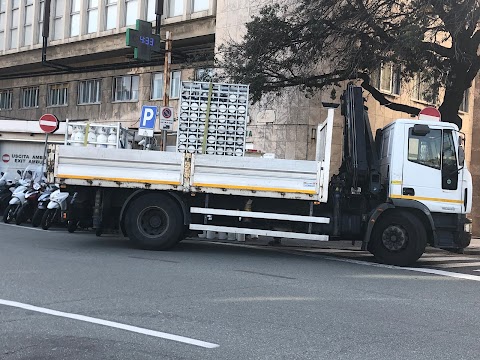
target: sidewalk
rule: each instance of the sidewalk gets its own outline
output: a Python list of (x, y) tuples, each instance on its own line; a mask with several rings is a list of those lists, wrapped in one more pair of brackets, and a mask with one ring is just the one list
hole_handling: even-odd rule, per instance
[(469, 255), (480, 255), (480, 238), (472, 238), (470, 245), (470, 246), (465, 249), (464, 250), (464, 254)]
[[(361, 241), (356, 241), (354, 245), (351, 240), (347, 241), (346, 240), (338, 241), (314, 241), (282, 238), (281, 241), (281, 246), (284, 247), (318, 248), (331, 249), (338, 249), (354, 251), (361, 251)], [(480, 255), (480, 238), (472, 238), (470, 246), (463, 250), (463, 254), (468, 255)], [(254, 245), (268, 245), (273, 239), (269, 237), (258, 237), (260, 238), (251, 240), (247, 239), (244, 243)], [(440, 250), (438, 249), (429, 248), (433, 250)]]

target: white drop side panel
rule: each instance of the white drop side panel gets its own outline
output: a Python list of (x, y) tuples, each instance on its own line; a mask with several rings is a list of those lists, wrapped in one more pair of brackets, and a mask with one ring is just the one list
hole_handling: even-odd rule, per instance
[(105, 186), (120, 187), (136, 187), (143, 186), (153, 189), (182, 189), (183, 177), (183, 154), (167, 152), (148, 151), (125, 149), (114, 149), (90, 147), (79, 147), (62, 145), (58, 147), (55, 160), (55, 175), (56, 181), (62, 181), (68, 184)]
[(240, 195), (262, 197), (272, 197), (293, 199), (316, 200), (320, 198), (319, 194), (318, 179), (320, 175), (320, 163), (313, 161), (275, 159), (240, 157), (229, 158), (222, 156), (197, 154), (193, 156), (190, 181), (191, 191), (211, 193)]

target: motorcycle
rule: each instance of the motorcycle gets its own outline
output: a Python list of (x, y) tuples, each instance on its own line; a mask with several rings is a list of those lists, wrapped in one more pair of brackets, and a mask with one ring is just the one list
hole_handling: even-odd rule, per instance
[(12, 195), (13, 191), (15, 188), (18, 181), (18, 174), (16, 177), (11, 171), (10, 173), (8, 169), (0, 173), (0, 215), (3, 215), (3, 210), (7, 207)]
[(33, 188), (33, 184), (37, 183), (39, 187), (39, 183), (43, 180), (43, 172), (41, 167), (30, 165), (21, 173), (19, 169), (18, 172), (21, 177), (18, 181), (18, 185), (13, 191), (11, 198), (7, 207), (4, 212), (3, 218), (4, 223), (9, 223), (16, 218), (18, 212), (21, 207), (26, 201), (25, 196), (27, 192), (30, 188)]
[(50, 201), (47, 206), (46, 210), (42, 217), (41, 224), (42, 229), (48, 230), (55, 221), (60, 222), (66, 220), (67, 209), (69, 193), (67, 192), (62, 192), (58, 189), (51, 193), (50, 197)]
[(42, 218), (47, 209), (47, 206), (50, 201), (50, 197), (53, 192), (58, 189), (58, 187), (54, 185), (49, 185), (46, 189), (40, 196), (38, 199), (38, 204), (37, 209), (36, 209), (32, 218), (32, 225), (33, 227), (37, 227), (41, 225)]
[(25, 194), (25, 201), (18, 210), (15, 219), (16, 225), (19, 225), (28, 220), (32, 218), (38, 205), (38, 200), (42, 192), (42, 185), (38, 183), (34, 183), (31, 188), (28, 189)]

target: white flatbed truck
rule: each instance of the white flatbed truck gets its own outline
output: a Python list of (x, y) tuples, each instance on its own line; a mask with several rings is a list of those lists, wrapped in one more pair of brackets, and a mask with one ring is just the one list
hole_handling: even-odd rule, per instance
[(454, 250), (465, 248), (470, 242), (470, 221), (467, 217), (472, 205), (472, 178), (464, 163), (461, 134), (455, 124), (445, 122), (399, 119), (377, 132), (375, 142), (371, 134), (361, 88), (349, 85), (342, 98), (342, 111), (345, 118), (343, 159), (339, 174), (330, 176), (330, 165), (334, 107), (329, 105), (327, 120), (318, 127), (316, 161), (273, 159), (119, 149), (60, 146), (48, 155), (49, 178), (69, 191), (86, 193), (95, 205), (96, 228), (109, 217), (136, 246), (148, 249), (167, 250), (183, 239), (187, 230), (221, 232), (324, 241), (340, 239), (362, 240), (362, 248), (371, 252), (380, 262), (397, 265), (410, 265), (422, 255), (427, 245)]

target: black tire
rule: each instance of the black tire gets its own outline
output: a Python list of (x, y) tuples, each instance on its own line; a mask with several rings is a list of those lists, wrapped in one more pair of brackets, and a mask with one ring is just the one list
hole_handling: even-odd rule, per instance
[(130, 240), (135, 246), (143, 249), (156, 250), (168, 250), (177, 244), (180, 240), (184, 228), (183, 219), (183, 214), (178, 204), (168, 196), (160, 194), (145, 194), (133, 200), (127, 211), (125, 219), (125, 226), (127, 234)]
[(3, 219), (4, 223), (8, 224), (14, 219), (15, 213), (19, 205), (17, 204), (14, 205), (10, 204), (9, 204), (5, 210), (3, 215)]
[(50, 228), (54, 221), (57, 209), (47, 209), (43, 215), (42, 218), (41, 225), (42, 229), (47, 230)]
[(427, 235), (426, 230), (422, 222), (415, 216), (409, 212), (396, 210), (391, 210), (380, 217), (373, 230), (369, 245), (369, 250), (375, 257), (379, 261), (385, 264), (401, 266), (407, 266), (412, 264), (418, 260), (424, 252), (427, 244)]
[(32, 226), (34, 227), (39, 227), (42, 221), (42, 218), (46, 210), (44, 209), (39, 209), (37, 208), (32, 218)]
[(67, 231), (70, 233), (74, 233), (77, 229), (78, 225), (78, 221), (74, 220), (68, 220), (67, 225)]
[(16, 225), (20, 225), (24, 222), (28, 220), (28, 208), (30, 205), (26, 203), (24, 205), (20, 206), (15, 217), (15, 221)]

